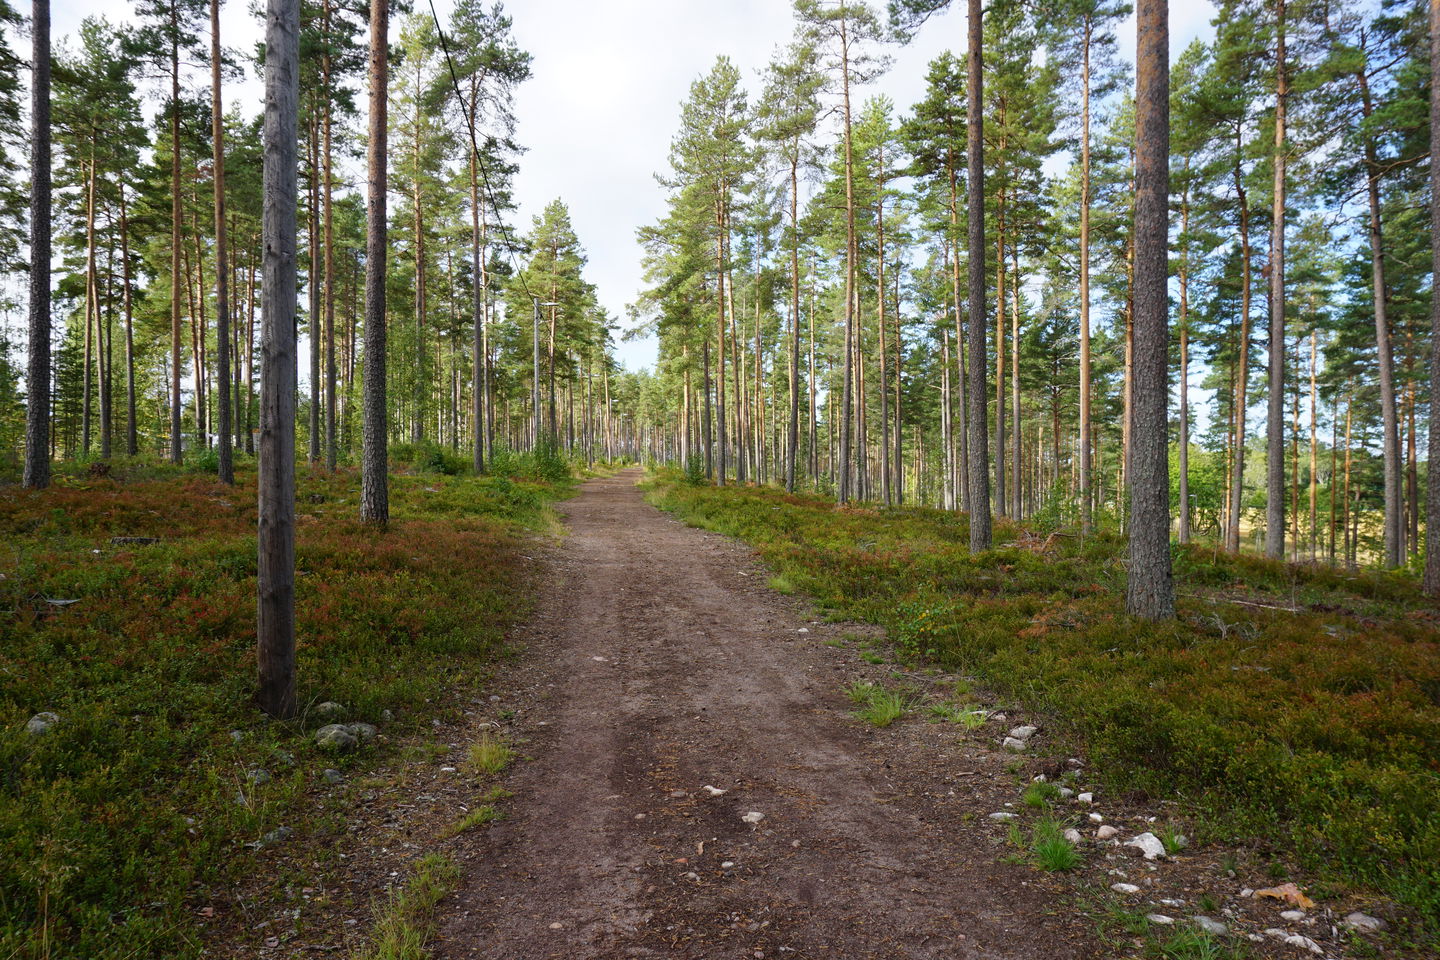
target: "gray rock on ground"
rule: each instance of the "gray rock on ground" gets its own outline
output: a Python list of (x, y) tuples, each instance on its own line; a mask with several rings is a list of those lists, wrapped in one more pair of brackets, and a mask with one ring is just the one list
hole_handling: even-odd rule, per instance
[(1204, 933), (1214, 936), (1223, 936), (1227, 935), (1229, 931), (1228, 926), (1224, 923), (1207, 916), (1200, 915), (1192, 918), (1193, 923)]
[(345, 712), (345, 708), (342, 704), (332, 701), (326, 701), (316, 705), (311, 711), (313, 715), (321, 718), (342, 716)]
[(342, 752), (351, 750), (358, 746), (359, 741), (355, 734), (345, 725), (339, 724), (327, 724), (316, 731), (314, 740), (317, 747), (327, 751)]
[(1343, 921), (1343, 925), (1358, 932), (1367, 933), (1377, 933), (1385, 930), (1388, 926), (1385, 921), (1359, 911), (1354, 911), (1346, 916)]
[(1009, 752), (1016, 753), (1021, 753), (1025, 751), (1026, 747), (1026, 741), (1012, 736), (1006, 736), (1002, 742), (1002, 748)]
[(39, 735), (49, 732), (52, 728), (60, 723), (60, 718), (58, 714), (49, 711), (45, 711), (36, 714), (29, 719), (26, 725), (26, 732), (31, 735)]
[(1145, 859), (1152, 860), (1166, 857), (1166, 852), (1163, 842), (1151, 832), (1145, 832), (1128, 841), (1123, 845), (1136, 848), (1141, 851)]

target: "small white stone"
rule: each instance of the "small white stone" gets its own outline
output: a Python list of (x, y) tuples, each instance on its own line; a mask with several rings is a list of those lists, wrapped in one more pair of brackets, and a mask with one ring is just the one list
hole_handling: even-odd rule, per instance
[(721, 869), (729, 869), (734, 867), (736, 864), (732, 861), (725, 861), (721, 863)]
[(1151, 833), (1145, 832), (1128, 841), (1123, 845), (1138, 848), (1147, 860), (1152, 860), (1166, 856), (1163, 842)]
[(1017, 753), (1025, 752), (1026, 746), (1026, 741), (1010, 736), (1006, 736), (1002, 742), (1002, 748), (1008, 752)]
[(1090, 822), (1098, 824), (1103, 823), (1104, 817), (1098, 813), (1091, 813), (1087, 816)]
[(1323, 950), (1316, 942), (1305, 936), (1296, 934), (1297, 935), (1289, 935), (1284, 938), (1284, 942), (1288, 945), (1303, 948), (1315, 954), (1324, 954)]
[(443, 766), (439, 768), (440, 772), (449, 774), (457, 772), (457, 768), (453, 766)]
[(988, 815), (989, 819), (1000, 821), (1007, 821), (1015, 819), (1015, 813), (1003, 812), (995, 812)]
[(1058, 794), (1061, 799), (1069, 799), (1075, 796), (1074, 791), (1069, 788), (1061, 787), (1058, 790)]
[(1227, 925), (1212, 918), (1205, 916), (1195, 916), (1192, 919), (1196, 926), (1206, 933), (1215, 936), (1223, 936), (1228, 933), (1228, 929)]
[(1083, 838), (1079, 831), (1073, 828), (1070, 828), (1065, 831), (1063, 835), (1066, 840), (1073, 844), (1077, 844), (1081, 843)]
[(556, 921), (558, 922), (553, 922), (549, 925), (549, 929), (554, 930), (560, 930), (564, 927), (563, 923)]
[(708, 784), (702, 788), (710, 797), (717, 797), (723, 795), (728, 792), (727, 790), (715, 787)]
[(1141, 888), (1133, 884), (1121, 882), (1118, 882), (1111, 885), (1111, 889), (1116, 892), (1121, 894), (1128, 895), (1137, 894)]
[(1306, 914), (1301, 910), (1287, 910), (1280, 913), (1281, 918), (1290, 922), (1298, 922), (1304, 920)]
[(1099, 827), (1096, 833), (1097, 840), (1108, 840), (1119, 834), (1119, 829), (1109, 825), (1104, 825)]
[(1009, 731), (1009, 735), (1014, 738), (1021, 740), (1027, 740), (1036, 733), (1038, 728), (1032, 725), (1021, 725), (1013, 728)]
[(741, 817), (742, 821), (752, 825), (756, 825), (765, 819), (765, 814), (757, 811), (749, 811)]
[(1355, 911), (1347, 915), (1343, 921), (1344, 925), (1354, 930), (1361, 932), (1373, 933), (1385, 930), (1389, 924), (1382, 920), (1359, 911)]
[(1152, 923), (1160, 925), (1174, 925), (1174, 919), (1166, 915), (1154, 913), (1147, 915), (1146, 919)]
[(1093, 803), (1093, 792), (1083, 792), (1078, 794), (1076, 798), (1077, 802), (1087, 805)]
[(1248, 898), (1252, 897), (1254, 892), (1252, 888), (1247, 888), (1242, 889), (1238, 895), (1242, 898)]

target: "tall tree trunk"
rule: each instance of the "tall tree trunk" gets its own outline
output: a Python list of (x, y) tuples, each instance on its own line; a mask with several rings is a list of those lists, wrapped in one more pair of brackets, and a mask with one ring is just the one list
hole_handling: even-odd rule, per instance
[[(1400, 446), (1391, 333), (1388, 320), (1388, 294), (1385, 272), (1379, 182), (1381, 173), (1376, 145), (1372, 136), (1366, 135), (1364, 145), (1364, 161), (1369, 212), (1368, 237), (1370, 252), (1378, 369), (1383, 424), (1384, 504), (1383, 531), (1383, 564), (1388, 569), (1398, 567), (1402, 562), (1402, 527)], [(1362, 99), (1362, 115), (1368, 120), (1374, 110), (1367, 80), (1363, 68), (1356, 76)]]
[[(1423, 589), (1431, 596), (1440, 596), (1440, 417), (1432, 414), (1429, 419), (1426, 521), (1426, 552)], [(1428, 33), (1430, 56), (1430, 153), (1432, 157), (1440, 157), (1440, 0), (1429, 0)], [(1432, 278), (1440, 276), (1440, 164), (1431, 163), (1429, 174), (1431, 222)], [(1440, 297), (1431, 297), (1431, 342), (1429, 362), (1430, 397), (1440, 397)]]
[(1137, 46), (1134, 331), (1135, 335), (1129, 538), (1130, 542), (1126, 600), (1127, 613), (1149, 620), (1171, 619), (1175, 613), (1174, 585), (1171, 577), (1167, 419), (1168, 381), (1168, 290), (1169, 81), (1168, 0), (1141, 0), (1137, 5)]
[(1287, 84), (1285, 22), (1286, 0), (1277, 0), (1276, 103), (1273, 161), (1272, 225), (1269, 264), (1269, 387), (1267, 429), (1267, 477), (1266, 554), (1272, 559), (1283, 559), (1285, 554), (1285, 511), (1284, 416), (1285, 364), (1285, 267), (1286, 111)]
[(258, 704), (266, 713), (279, 718), (293, 717), (296, 707), (294, 625), (294, 530), (295, 524), (294, 429), (297, 382), (296, 355), (296, 150), (298, 129), (299, 0), (268, 0), (266, 43), (266, 87), (264, 125), (264, 268), (262, 311), (262, 371), (258, 506), (257, 647), (259, 670)]
[(1234, 423), (1233, 450), (1225, 539), (1225, 550), (1237, 554), (1240, 547), (1240, 521), (1243, 491), (1250, 336), (1250, 318), (1252, 293), (1248, 198), (1243, 183), (1241, 163), (1243, 151), (1238, 130), (1232, 175), (1239, 203), (1239, 233), (1241, 256), (1241, 310), (1237, 367), (1234, 379), (1234, 392), (1232, 418)]
[(38, 489), (48, 487), (51, 475), (50, 430), (51, 398), (51, 319), (50, 310), (51, 234), (50, 13), (49, 0), (32, 0), (32, 93), (30, 163), (30, 248), (26, 426), (26, 451), (23, 475), (24, 487)]
[(382, 526), (388, 523), (388, 460), (386, 338), (387, 163), (388, 27), (389, 0), (370, 0), (369, 99), (369, 129), (367, 159), (367, 216), (363, 392), (361, 520)]
[[(320, 208), (321, 189), (320, 180), (320, 118), (316, 115), (311, 117), (307, 133), (309, 184), (307, 236), (309, 241), (308, 288), (309, 381), (308, 440), (308, 459), (311, 465), (318, 465), (322, 458), (321, 417), (321, 378), (323, 350), (322, 263), (321, 215)], [(324, 108), (317, 103), (314, 111)]]
[(128, 213), (123, 180), (119, 186), (121, 258), (122, 262), (123, 305), (125, 329), (127, 406), (126, 451), (129, 456), (136, 456), (138, 452), (138, 441), (133, 334), (133, 312), (128, 235)]
[(992, 541), (990, 502), (985, 371), (985, 272), (983, 135), (982, 0), (968, 0), (967, 111), (968, 323), (968, 350), (969, 492), (969, 545), (972, 552), (989, 551)]
[(1180, 543), (1189, 543), (1191, 536), (1191, 513), (1189, 487), (1189, 411), (1188, 388), (1189, 364), (1189, 332), (1188, 328), (1190, 265), (1189, 261), (1190, 239), (1188, 235), (1190, 211), (1189, 186), (1190, 159), (1187, 155), (1185, 162), (1185, 185), (1182, 196), (1181, 233), (1185, 247), (1179, 262), (1180, 326), (1180, 409), (1178, 450), (1179, 492), (1179, 521), (1178, 538)]
[(86, 176), (86, 252), (84, 317), (85, 323), (83, 358), (82, 433), (81, 449), (86, 456), (90, 454), (92, 430), (92, 355), (98, 355), (98, 349), (92, 348), (93, 332), (99, 328), (98, 287), (96, 281), (95, 234), (95, 197), (96, 169), (93, 143)]
[(179, 33), (177, 0), (170, 0), (170, 49), (171, 81), (170, 116), (171, 160), (171, 279), (170, 430), (170, 460), (178, 465), (183, 459), (181, 429), (182, 418), (181, 403), (181, 269), (181, 223), (180, 126), (179, 121), (180, 107), (179, 60), (178, 37)]
[[(1092, 506), (1091, 411), (1090, 274), (1089, 253), (1091, 170), (1090, 140), (1091, 50), (1094, 22), (1087, 12), (1083, 21), (1082, 55), (1081, 191), (1080, 201), (1079, 295), (1080, 299), (1079, 362), (1079, 488), (1082, 534), (1090, 534), (1093, 522)], [(1186, 521), (1182, 519), (1182, 542), (1188, 537)], [(1185, 518), (1185, 503), (1182, 495), (1182, 518)]]
[(1012, 311), (1011, 334), (1011, 410), (1013, 462), (1016, 474), (1012, 492), (1012, 515), (1017, 521), (1023, 516), (1022, 487), (1020, 474), (1022, 461), (1022, 442), (1019, 367), (1020, 325), (1020, 294), (1021, 280), (1019, 271), (1018, 244), (1011, 244), (1011, 256), (1014, 275), (1011, 287)]
[(841, 66), (843, 114), (843, 153), (846, 199), (846, 246), (843, 386), (841, 399), (840, 462), (837, 472), (837, 500), (844, 504), (851, 498), (852, 440), (852, 409), (854, 405), (854, 303), (856, 291), (857, 248), (853, 178), (853, 152), (850, 92), (848, 22), (841, 18)]
[(790, 215), (792, 231), (791, 258), (791, 288), (789, 378), (789, 420), (785, 475), (786, 490), (793, 493), (795, 485), (797, 451), (799, 440), (799, 356), (800, 290), (799, 257), (800, 237), (798, 227), (798, 156), (799, 144), (797, 139), (795, 151), (790, 160)]
[[(995, 389), (996, 393), (995, 416), (995, 512), (1002, 517), (1008, 514), (1006, 451), (1006, 429), (1005, 363), (1006, 347), (1005, 314), (1005, 293), (1007, 281), (1006, 252), (1007, 229), (1006, 218), (1006, 191), (1003, 184), (997, 198), (997, 225), (995, 353)], [(1005, 155), (1005, 139), (1002, 135), (1000, 149), (1002, 162)], [(1002, 105), (1001, 122), (1005, 122)]]
[(214, 210), (216, 243), (217, 338), (217, 370), (219, 379), (218, 420), (218, 477), (221, 483), (233, 484), (233, 449), (230, 337), (229, 271), (226, 226), (224, 148), (224, 118), (221, 74), (222, 56), (219, 14), (221, 0), (211, 0), (212, 122)]
[(1312, 563), (1318, 560), (1319, 539), (1318, 516), (1318, 442), (1317, 335), (1312, 325), (1310, 336), (1310, 383), (1309, 404), (1310, 408), (1309, 477), (1309, 491), (1310, 559)]
[[(481, 218), (478, 167), (478, 155), (472, 144), (469, 168), (472, 229), (471, 242), (472, 268), (472, 367), (474, 432), (472, 462), (473, 469), (478, 475), (485, 469), (486, 409), (486, 395), (488, 384), (486, 373), (484, 300), (488, 287), (485, 262), (482, 253)], [(472, 78), (471, 101), (472, 120), (477, 93), (475, 85), (479, 80)]]
[(332, 64), (330, 51), (332, 23), (332, 1), (325, 0), (323, 13), (324, 19), (325, 46), (322, 58), (322, 86), (324, 93), (322, 141), (323, 156), (322, 175), (323, 179), (324, 293), (325, 405), (325, 459), (327, 471), (334, 472), (337, 464), (337, 373), (335, 327), (335, 285), (333, 207), (333, 127), (334, 96), (332, 88)]

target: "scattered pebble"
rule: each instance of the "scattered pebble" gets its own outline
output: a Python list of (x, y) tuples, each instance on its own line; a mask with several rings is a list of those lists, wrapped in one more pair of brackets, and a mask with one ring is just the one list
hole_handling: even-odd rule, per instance
[(1017, 753), (1025, 752), (1026, 746), (1026, 741), (1010, 736), (1006, 736), (1002, 742), (1002, 748), (1008, 752)]
[(758, 825), (761, 821), (765, 819), (765, 814), (757, 811), (749, 811), (741, 817), (742, 821), (752, 825)]
[(1058, 790), (1058, 794), (1061, 800), (1074, 798), (1075, 793), (1071, 788), (1061, 787)]
[(563, 929), (564, 923), (556, 921), (549, 924), (549, 929), (554, 930), (559, 930)]
[(1123, 845), (1136, 848), (1141, 851), (1145, 859), (1152, 860), (1165, 857), (1166, 853), (1163, 842), (1151, 833), (1145, 832), (1128, 841)]
[(344, 706), (338, 702), (330, 701), (326, 701), (316, 705), (311, 712), (318, 717), (337, 717), (343, 715), (345, 711)]
[(736, 864), (732, 861), (725, 861), (721, 863), (721, 869), (732, 869)]
[(439, 768), (439, 772), (450, 774), (458, 772), (458, 768), (451, 766), (443, 766)]
[(1093, 803), (1093, 792), (1082, 792), (1075, 797), (1078, 803), (1087, 805)]
[(1032, 725), (1023, 725), (1012, 728), (1009, 732), (1009, 736), (1023, 741), (1028, 739), (1036, 733), (1038, 728)]
[(1163, 914), (1154, 913), (1146, 915), (1146, 919), (1150, 922), (1159, 925), (1173, 925), (1175, 921), (1173, 918)]
[(322, 775), (326, 781), (333, 784), (337, 784), (343, 782), (344, 778), (342, 774), (338, 769), (328, 768), (323, 771)]
[(1197, 927), (1206, 933), (1215, 936), (1224, 936), (1228, 934), (1228, 926), (1224, 923), (1209, 917), (1201, 915), (1193, 917), (1192, 920)]
[(1298, 922), (1304, 920), (1306, 915), (1302, 910), (1287, 910), (1281, 912), (1280, 916), (1287, 921), (1292, 922)]
[(1374, 933), (1385, 930), (1388, 925), (1385, 921), (1358, 911), (1347, 914), (1343, 921), (1344, 925), (1359, 932)]
[(1284, 938), (1284, 942), (1289, 945), (1305, 949), (1315, 954), (1323, 954), (1324, 950), (1314, 941), (1309, 938), (1302, 935), (1295, 934), (1293, 935), (1288, 935)]
[(1077, 844), (1081, 843), (1083, 839), (1081, 834), (1077, 829), (1071, 828), (1065, 831), (1063, 835), (1066, 840), (1073, 844)]
[(989, 819), (1000, 821), (1007, 821), (1015, 819), (1015, 813), (1003, 812), (995, 812), (988, 815)]
[(1098, 813), (1091, 813), (1087, 816), (1090, 822), (1098, 824), (1103, 823), (1104, 817)]
[(1108, 825), (1101, 825), (1096, 832), (1096, 838), (1099, 840), (1107, 840), (1112, 838), (1119, 834), (1119, 830), (1112, 826)]
[(1125, 895), (1130, 895), (1138, 893), (1141, 888), (1133, 884), (1121, 882), (1118, 882), (1111, 885), (1111, 889), (1116, 892)]
[(723, 795), (729, 791), (707, 784), (702, 788), (710, 797), (717, 797)]

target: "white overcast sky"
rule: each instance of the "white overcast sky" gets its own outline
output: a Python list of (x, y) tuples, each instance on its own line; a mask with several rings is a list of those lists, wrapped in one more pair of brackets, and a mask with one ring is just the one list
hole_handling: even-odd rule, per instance
[[(577, 232), (590, 257), (587, 274), (612, 316), (622, 317), (642, 286), (636, 228), (655, 221), (664, 211), (664, 193), (652, 175), (665, 169), (669, 145), (690, 83), (724, 53), (747, 75), (752, 96), (759, 90), (758, 76), (776, 48), (789, 40), (793, 29), (788, 0), (513, 0), (507, 5), (520, 46), (533, 54), (533, 77), (517, 95), (518, 138), (526, 148), (514, 188), (520, 209), (516, 225), (523, 232), (545, 204), (558, 196), (569, 205)], [(867, 91), (889, 95), (901, 114), (923, 96), (926, 65), (943, 50), (963, 51), (966, 23), (958, 0), (951, 11), (932, 19), (909, 46), (893, 49), (893, 69)], [(1171, 44), (1173, 57), (1196, 36), (1210, 37), (1214, 6), (1207, 0), (1171, 0)], [(53, 39), (74, 33), (83, 17), (102, 14), (113, 21), (130, 19), (130, 4), (113, 0), (67, 0), (53, 6)], [(225, 45), (249, 50), (261, 35), (262, 23), (249, 12), (250, 0), (227, 0), (221, 19)], [(631, 368), (651, 364), (656, 353), (653, 342), (621, 343), (620, 358)], [(227, 99), (256, 112), (260, 107), (260, 86), (252, 80), (227, 92)], [(1121, 53), (1130, 60), (1134, 47), (1134, 18), (1119, 28)], [(451, 0), (435, 0), (442, 22), (448, 20)], [(416, 0), (415, 9), (428, 11), (427, 0)]]

